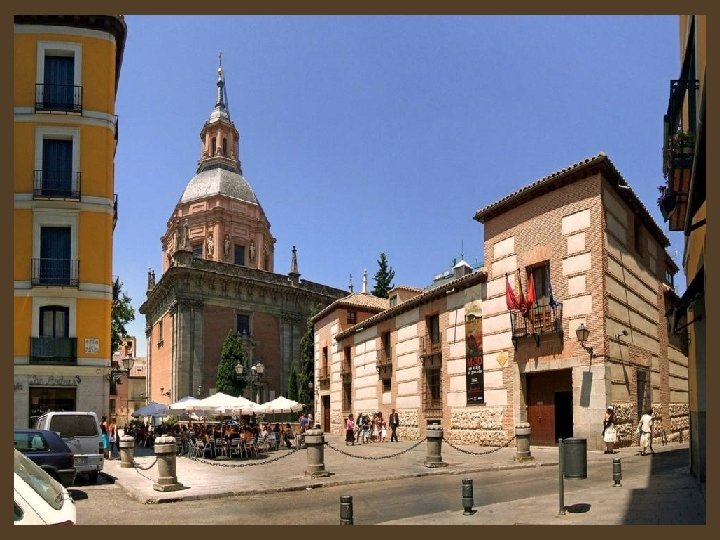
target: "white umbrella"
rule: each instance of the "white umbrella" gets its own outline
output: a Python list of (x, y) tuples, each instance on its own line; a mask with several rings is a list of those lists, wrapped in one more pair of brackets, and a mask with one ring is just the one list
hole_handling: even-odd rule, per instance
[(258, 412), (269, 413), (279, 413), (298, 412), (302, 410), (304, 406), (300, 403), (282, 396), (276, 398), (259, 406)]
[(168, 416), (170, 413), (167, 405), (152, 401), (146, 405), (135, 410), (132, 414), (133, 417), (139, 417), (143, 416), (152, 417), (161, 417)]
[(201, 400), (191, 396), (186, 396), (171, 404), (167, 407), (171, 410), (178, 411), (186, 411), (186, 406)]
[(209, 414), (221, 414), (225, 413), (238, 414), (250, 414), (255, 413), (259, 405), (243, 397), (235, 397), (219, 392), (206, 398), (196, 401), (190, 403), (185, 406), (185, 411), (203, 412)]

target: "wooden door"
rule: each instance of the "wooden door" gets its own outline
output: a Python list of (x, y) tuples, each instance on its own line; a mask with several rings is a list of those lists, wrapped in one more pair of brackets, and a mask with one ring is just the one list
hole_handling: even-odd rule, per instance
[(556, 443), (554, 439), (555, 433), (555, 407), (553, 403), (538, 402), (538, 403), (528, 405), (527, 410), (528, 421), (531, 429), (530, 442), (533, 445), (552, 445)]
[(326, 433), (330, 431), (330, 396), (322, 396), (323, 422), (323, 431)]

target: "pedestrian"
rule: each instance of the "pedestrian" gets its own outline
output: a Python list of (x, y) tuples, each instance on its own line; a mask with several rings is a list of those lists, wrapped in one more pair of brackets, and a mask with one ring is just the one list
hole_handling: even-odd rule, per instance
[(355, 423), (353, 419), (353, 414), (349, 413), (345, 423), (346, 433), (346, 445), (350, 445), (350, 444), (354, 445), (355, 441), (354, 434)]
[(606, 445), (605, 454), (614, 454), (614, 447), (617, 437), (615, 422), (614, 405), (608, 405), (603, 422), (603, 432), (602, 430), (603, 440)]
[(381, 417), (381, 429), (380, 440), (381, 442), (385, 442), (387, 434), (386, 423)]
[(113, 450), (116, 449), (116, 425), (112, 420), (108, 426), (108, 442), (109, 446), (108, 455), (108, 459), (110, 460), (114, 459), (113, 454)]
[(105, 459), (109, 459), (109, 439), (107, 425), (107, 420), (105, 415), (103, 415), (101, 425), (101, 438), (103, 449), (103, 455)]
[(389, 417), (389, 425), (391, 429), (391, 434), (390, 441), (398, 442), (397, 433), (397, 428), (399, 425), (399, 418), (398, 414), (394, 408), (393, 408), (391, 413)]
[(647, 455), (648, 450), (653, 453), (651, 446), (653, 431), (653, 426), (652, 409), (648, 407), (640, 419), (637, 430), (640, 434), (640, 455)]

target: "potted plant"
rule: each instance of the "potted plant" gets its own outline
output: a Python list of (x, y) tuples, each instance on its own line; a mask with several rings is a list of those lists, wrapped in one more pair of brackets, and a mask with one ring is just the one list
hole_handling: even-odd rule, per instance
[(673, 169), (686, 168), (691, 166), (694, 152), (695, 142), (695, 134), (691, 132), (678, 131), (668, 137), (664, 150), (664, 173), (667, 178)]

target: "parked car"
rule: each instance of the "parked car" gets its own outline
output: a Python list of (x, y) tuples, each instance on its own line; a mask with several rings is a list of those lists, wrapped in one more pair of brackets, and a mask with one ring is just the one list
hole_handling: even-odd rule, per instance
[(74, 456), (67, 444), (53, 431), (46, 430), (14, 428), (14, 447), (29, 458), (65, 487), (69, 487), (73, 485), (77, 472), (74, 465)]
[(78, 474), (88, 474), (90, 482), (96, 482), (104, 464), (104, 452), (102, 442), (100, 426), (95, 412), (66, 411), (64, 412), (48, 412), (37, 419), (34, 428), (39, 429), (51, 430), (59, 434), (74, 454), (74, 465)]
[(14, 450), (14, 525), (76, 525), (76, 506), (68, 491), (41, 468), (18, 450)]

